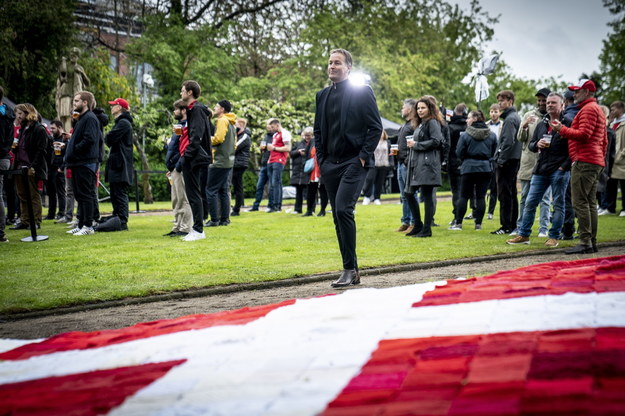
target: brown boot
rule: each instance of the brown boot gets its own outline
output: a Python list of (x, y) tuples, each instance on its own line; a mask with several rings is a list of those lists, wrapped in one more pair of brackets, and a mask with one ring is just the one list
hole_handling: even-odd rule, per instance
[(409, 224), (403, 224), (395, 231), (398, 232), (407, 232), (408, 228), (410, 227)]

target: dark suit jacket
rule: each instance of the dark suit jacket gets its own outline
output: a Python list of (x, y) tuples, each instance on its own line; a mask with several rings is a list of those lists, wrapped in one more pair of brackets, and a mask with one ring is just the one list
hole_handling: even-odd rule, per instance
[[(379, 141), (382, 131), (382, 125), (374, 94), (370, 86), (356, 86), (348, 84), (344, 93), (341, 111), (340, 129), (341, 133), (338, 139), (346, 141), (342, 155), (332, 155), (341, 162), (350, 158), (358, 157), (366, 161), (366, 167), (374, 167), (373, 153)], [(325, 160), (330, 157), (327, 152), (328, 142), (328, 124), (326, 118), (326, 105), (331, 86), (318, 92), (316, 96), (316, 108), (314, 126), (314, 135), (318, 164), (322, 165)]]

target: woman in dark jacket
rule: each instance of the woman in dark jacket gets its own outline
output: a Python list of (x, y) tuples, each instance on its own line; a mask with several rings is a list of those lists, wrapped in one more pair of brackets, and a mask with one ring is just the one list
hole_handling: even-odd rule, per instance
[(475, 229), (480, 231), (485, 211), (485, 196), (489, 186), (492, 169), (492, 160), (496, 151), (497, 143), (496, 136), (485, 123), (484, 115), (480, 110), (470, 111), (467, 121), (467, 129), (461, 135), (456, 148), (456, 155), (461, 162), (461, 177), (460, 194), (456, 208), (455, 223), (448, 229), (457, 231), (462, 229), (462, 222), (467, 210), (467, 203), (475, 193), (476, 205), (473, 211), (475, 222)]
[[(435, 207), (434, 200), (434, 188), (441, 185), (441, 163), (440, 152), (444, 139), (441, 128), (442, 116), (434, 101), (429, 97), (420, 97), (416, 104), (416, 116), (412, 121), (415, 132), (411, 140), (410, 136), (406, 137), (409, 150), (407, 165), (405, 196), (415, 222), (414, 227), (406, 236), (417, 237), (432, 237), (431, 228), (433, 221)], [(421, 219), (419, 205), (414, 196), (419, 187), (425, 208), (425, 213), (423, 221)]]
[(231, 216), (236, 216), (240, 215), (240, 209), (244, 204), (244, 195), (243, 176), (249, 165), (251, 141), (251, 132), (247, 127), (247, 119), (242, 118), (238, 118), (235, 123), (237, 131), (237, 141), (235, 145), (235, 157), (232, 174), (232, 182), (235, 204), (232, 209)]
[(296, 188), (296, 199), (293, 214), (302, 214), (303, 197), (304, 193), (307, 188), (310, 181), (310, 172), (304, 172), (304, 167), (306, 162), (310, 157), (311, 146), (313, 135), (313, 129), (310, 127), (306, 127), (302, 132), (302, 139), (290, 153), (291, 159), (291, 185)]
[(48, 135), (45, 129), (38, 120), (39, 116), (34, 106), (27, 104), (18, 104), (15, 108), (16, 120), (20, 128), (19, 139), (15, 154), (14, 169), (28, 168), (27, 186), (22, 178), (16, 178), (15, 185), (20, 204), (21, 214), (21, 223), (11, 229), (29, 229), (31, 222), (28, 203), (27, 192), (30, 193), (31, 205), (35, 223), (39, 227), (42, 220), (42, 205), (37, 182), (47, 180), (47, 161)]

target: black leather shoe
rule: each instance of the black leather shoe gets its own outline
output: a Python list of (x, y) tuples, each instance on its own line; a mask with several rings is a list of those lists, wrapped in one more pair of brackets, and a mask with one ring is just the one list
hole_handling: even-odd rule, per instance
[(322, 217), (326, 215), (325, 211), (322, 211), (317, 214), (318, 217)]
[(28, 229), (30, 228), (29, 225), (26, 224), (22, 222), (19, 223), (9, 229), (14, 230), (19, 230)]
[(204, 224), (205, 227), (215, 227), (220, 225), (220, 222), (218, 221), (213, 221), (211, 220)]
[(168, 232), (170, 233), (163, 234), (163, 236), (168, 237), (172, 237), (177, 235), (177, 232), (173, 231)]
[(405, 236), (409, 237), (413, 237), (420, 233), (422, 230), (423, 226), (417, 226), (415, 225), (411, 231), (405, 234)]
[(578, 244), (578, 245), (571, 248), (565, 250), (565, 254), (580, 254), (590, 253), (594, 252), (592, 246), (584, 244)]
[(230, 224), (230, 220), (226, 220), (228, 219), (224, 220), (220, 220), (219, 225), (220, 226), (228, 226)]
[(240, 216), (240, 215), (239, 211), (232, 211), (230, 214), (230, 216)]
[(360, 284), (360, 278), (358, 272), (354, 269), (349, 270), (343, 270), (339, 278), (330, 285), (335, 288), (347, 287), (353, 284)]
[(414, 237), (419, 238), (423, 238), (432, 237), (432, 232), (430, 231), (422, 230), (422, 231), (415, 235), (414, 236)]
[(313, 213), (309, 212), (306, 212), (306, 213), (302, 215), (302, 217), (306, 217), (313, 216)]

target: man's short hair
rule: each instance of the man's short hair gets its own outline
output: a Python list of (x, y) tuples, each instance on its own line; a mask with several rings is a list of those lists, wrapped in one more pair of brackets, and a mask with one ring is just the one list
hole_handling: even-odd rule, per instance
[(230, 113), (232, 110), (232, 105), (229, 101), (224, 99), (225, 100), (220, 100), (217, 104), (222, 107), (225, 111), (226, 113)]
[(302, 132), (302, 135), (307, 134), (314, 134), (314, 130), (313, 127), (309, 127), (311, 126), (304, 128)]
[(91, 92), (87, 91), (80, 91), (74, 96), (79, 96), (82, 101), (86, 101), (88, 106), (89, 110), (93, 110), (93, 107), (94, 109), (96, 103), (94, 95)]
[(466, 115), (468, 110), (467, 106), (463, 103), (458, 103), (460, 104), (457, 104), (454, 110), (455, 114), (460, 115)]
[(276, 124), (281, 124), (279, 119), (277, 118), (272, 118), (267, 121), (267, 124), (275, 125)]
[(185, 102), (181, 99), (177, 100), (176, 100), (173, 105), (175, 109), (182, 110), (184, 109), (185, 111), (187, 108), (187, 106)]
[(497, 103), (490, 105), (489, 111), (490, 110), (494, 110), (494, 109), (498, 111), (501, 111), (501, 108), (499, 104)]
[(624, 112), (625, 112), (625, 103), (622, 101), (615, 101), (611, 103), (610, 108), (616, 108)]
[(194, 98), (198, 99), (201, 93), (201, 89), (200, 86), (198, 82), (193, 80), (186, 80), (188, 81), (184, 81), (182, 85), (185, 89), (185, 90), (193, 92), (192, 93)]
[(477, 122), (478, 121), (484, 122), (486, 120), (482, 111), (478, 109), (475, 110), (472, 110), (468, 115), (469, 118), (475, 118)]
[(64, 129), (63, 123), (60, 120), (56, 119), (51, 121), (51, 125), (53, 125), (60, 129)]
[(506, 100), (511, 100), (514, 104), (515, 99), (515, 95), (513, 91), (509, 90), (502, 90), (497, 94), (496, 98), (499, 99), (500, 97)]
[(560, 98), (562, 102), (564, 102), (564, 98), (563, 95), (557, 92), (550, 92), (547, 97), (547, 98), (549, 97), (556, 96)]
[(417, 102), (417, 100), (413, 98), (408, 98), (403, 101), (403, 104), (408, 106), (415, 107)]
[(350, 52), (344, 49), (338, 48), (339, 49), (334, 49), (330, 51), (330, 55), (334, 54), (336, 53), (341, 54), (345, 57), (345, 61), (348, 66), (351, 67), (353, 66), (353, 61), (352, 56)]

